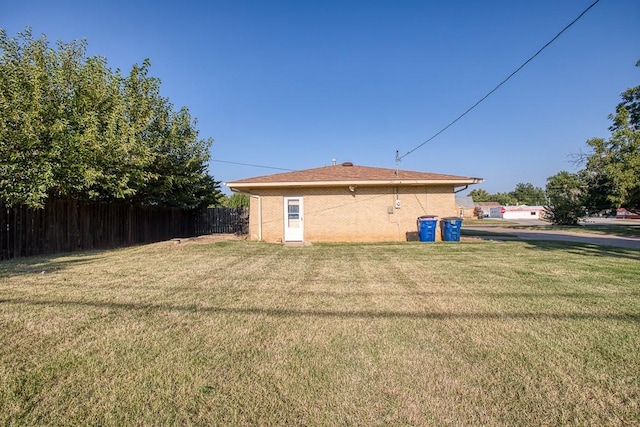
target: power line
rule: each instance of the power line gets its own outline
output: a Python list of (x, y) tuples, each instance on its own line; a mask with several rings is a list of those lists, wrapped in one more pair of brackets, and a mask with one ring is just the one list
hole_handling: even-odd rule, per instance
[(211, 159), (210, 161), (214, 162), (230, 164), (245, 166), (262, 168), (279, 170), (286, 171), (292, 171), (294, 170), (290, 169), (276, 167), (261, 165), (243, 163), (223, 160)]
[(571, 22), (567, 25), (548, 42), (507, 77), (503, 80), (484, 96), (474, 104), (447, 125), (425, 141), (423, 142), (400, 157), (395, 157), (398, 161), (410, 154), (417, 150), (441, 134), (465, 116), (491, 95), (499, 88), (509, 80), (557, 39), (568, 29), (572, 26), (593, 7), (601, 0), (596, 0), (583, 11)]

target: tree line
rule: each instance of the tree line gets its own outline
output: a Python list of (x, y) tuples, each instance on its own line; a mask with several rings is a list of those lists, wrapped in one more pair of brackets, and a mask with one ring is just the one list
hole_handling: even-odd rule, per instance
[(537, 206), (545, 205), (546, 199), (545, 191), (541, 187), (536, 187), (530, 183), (518, 183), (513, 191), (509, 192), (489, 193), (483, 189), (474, 189), (469, 194), (475, 202), (497, 202), (504, 206), (522, 205)]
[(25, 205), (36, 208), (42, 207), (48, 198), (72, 198), (89, 201), (126, 201), (132, 204), (194, 208), (215, 204), (221, 195), (219, 185), (208, 172), (209, 150), (214, 140), (199, 138), (196, 123), (185, 106), (176, 111), (167, 98), (160, 96), (160, 80), (149, 75), (150, 63), (148, 59), (134, 65), (127, 74), (110, 68), (105, 57), (86, 55), (87, 41), (59, 42), (52, 48), (45, 35), (34, 39), (30, 28), (11, 38), (0, 28), (0, 197), (9, 205)]
[[(609, 115), (612, 124), (609, 128), (611, 135), (607, 138), (592, 138), (586, 142), (588, 149), (587, 153), (577, 155), (576, 162), (581, 169), (576, 172), (561, 171), (548, 178), (545, 189), (535, 187), (529, 183), (519, 183), (512, 192), (490, 194), (482, 189), (474, 189), (469, 194), (477, 202), (495, 201), (503, 205), (544, 205), (547, 219), (554, 223), (566, 225), (574, 225), (587, 216), (597, 214), (614, 214), (617, 208), (625, 207), (630, 212), (640, 213), (640, 85), (626, 89), (621, 95), (622, 101), (615, 107), (615, 112)], [(635, 66), (640, 67), (640, 60)]]
[[(577, 172), (561, 171), (547, 179), (546, 192), (549, 202), (547, 210), (548, 217), (552, 222), (560, 224), (577, 224), (579, 220), (587, 216), (599, 213), (613, 213), (618, 208), (624, 207), (631, 212), (640, 213), (640, 85), (626, 89), (621, 95), (621, 100), (609, 118), (612, 122), (609, 128), (611, 135), (607, 138), (592, 138), (587, 141), (588, 153), (578, 155), (577, 162), (582, 168)], [(640, 60), (635, 65), (640, 68)]]

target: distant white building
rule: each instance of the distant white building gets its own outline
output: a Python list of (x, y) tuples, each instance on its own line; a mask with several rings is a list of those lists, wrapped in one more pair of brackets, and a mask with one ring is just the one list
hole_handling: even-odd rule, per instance
[(544, 215), (544, 206), (530, 206), (522, 205), (520, 206), (506, 206), (502, 208), (502, 217), (505, 219), (542, 219)]

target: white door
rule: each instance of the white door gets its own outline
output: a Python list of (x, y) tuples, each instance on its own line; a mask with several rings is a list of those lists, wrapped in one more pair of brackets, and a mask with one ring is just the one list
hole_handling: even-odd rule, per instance
[(284, 197), (284, 241), (303, 241), (303, 197)]

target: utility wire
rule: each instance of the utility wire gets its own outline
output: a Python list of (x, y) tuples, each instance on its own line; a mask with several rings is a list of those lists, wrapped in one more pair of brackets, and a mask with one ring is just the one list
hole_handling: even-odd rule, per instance
[(245, 166), (262, 168), (279, 170), (286, 171), (293, 171), (292, 169), (288, 169), (276, 167), (260, 165), (243, 163), (223, 160), (211, 159), (210, 161), (214, 162), (230, 164)]
[(557, 39), (567, 30), (586, 14), (589, 10), (595, 6), (600, 0), (596, 0), (590, 5), (571, 22), (567, 25), (548, 42), (507, 77), (503, 80), (484, 96), (460, 115), (432, 136), (422, 143), (396, 159), (400, 160), (405, 157), (414, 152), (441, 134), (470, 112), (491, 95), (499, 88), (509, 80)]

